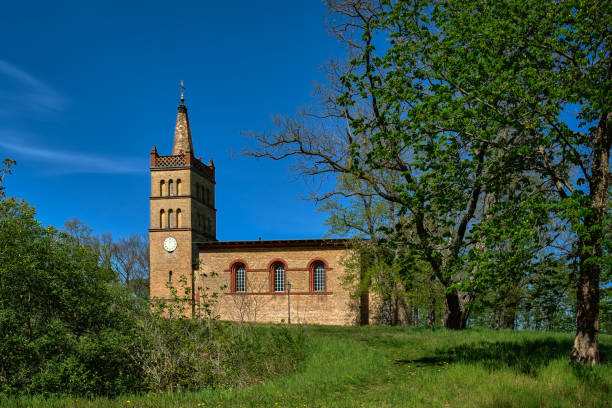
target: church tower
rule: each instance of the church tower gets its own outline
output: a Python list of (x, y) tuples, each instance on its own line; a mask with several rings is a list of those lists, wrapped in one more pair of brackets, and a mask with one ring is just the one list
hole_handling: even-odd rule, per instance
[(216, 241), (215, 176), (215, 169), (212, 158), (207, 166), (200, 159), (195, 157), (187, 110), (184, 97), (184, 88), (181, 80), (181, 97), (176, 120), (172, 155), (160, 156), (154, 145), (150, 155), (151, 186), (149, 243), (150, 247), (150, 297), (168, 298), (169, 292), (167, 283), (179, 282), (182, 275), (190, 283), (192, 272), (196, 267), (197, 251), (195, 243)]

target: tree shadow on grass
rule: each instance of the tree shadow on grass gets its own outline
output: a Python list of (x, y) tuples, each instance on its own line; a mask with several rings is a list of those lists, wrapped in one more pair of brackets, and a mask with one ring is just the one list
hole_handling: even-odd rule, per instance
[[(490, 370), (497, 370), (507, 368), (511, 368), (528, 375), (535, 376), (541, 368), (549, 364), (552, 360), (565, 359), (569, 362), (569, 356), (572, 346), (572, 339), (564, 339), (544, 338), (546, 339), (511, 341), (483, 342), (464, 344), (447, 348), (435, 350), (432, 355), (412, 360), (396, 360), (397, 363), (413, 364), (417, 366), (438, 365), (443, 365), (447, 363), (458, 363), (477, 364)], [(595, 373), (587, 367), (574, 367), (573, 370), (576, 376), (588, 381)], [(603, 363), (609, 363), (612, 355), (612, 347), (600, 344), (600, 353)]]

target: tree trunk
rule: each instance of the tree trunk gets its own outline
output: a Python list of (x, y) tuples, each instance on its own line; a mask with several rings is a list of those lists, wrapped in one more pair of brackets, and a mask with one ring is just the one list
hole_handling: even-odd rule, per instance
[(381, 319), (380, 323), (383, 325), (391, 325), (392, 323), (392, 301), (391, 296), (387, 296), (383, 293), (383, 298), (381, 304)]
[(429, 307), (427, 321), (427, 327), (431, 328), (435, 326), (436, 320), (436, 309), (435, 311), (436, 301), (435, 296), (431, 295), (429, 301)]
[(394, 298), (393, 296), (393, 301), (392, 320), (392, 326), (394, 326), (398, 325), (399, 321), (399, 300), (397, 296), (395, 296)]
[(435, 309), (429, 309), (427, 319), (427, 327), (430, 328), (434, 327), (435, 325), (436, 320)]
[(579, 277), (577, 291), (577, 331), (570, 359), (571, 363), (593, 365), (600, 363), (598, 339), (599, 323), (599, 284), (601, 269), (601, 258), (603, 254), (602, 239), (603, 235), (602, 224), (608, 197), (610, 148), (612, 144), (612, 113), (605, 113), (598, 124), (597, 135), (593, 143), (593, 163), (591, 167), (590, 190), (591, 212), (583, 221), (586, 232), (579, 242)]
[(502, 326), (502, 315), (503, 311), (501, 307), (499, 305), (495, 308), (494, 313), (493, 328), (496, 329), (500, 329)]
[(514, 330), (516, 327), (516, 309), (511, 307), (507, 307), (504, 311), (501, 326), (502, 329), (510, 329)]
[[(369, 284), (367, 288), (363, 290), (360, 296), (359, 309), (359, 325), (370, 325), (370, 302), (369, 289), (368, 289), (371, 285)], [(367, 267), (371, 265), (371, 260), (365, 251), (361, 251), (359, 256), (360, 260), (359, 282), (363, 283), (366, 278), (367, 274)]]
[(365, 291), (360, 295), (359, 311), (360, 313), (359, 320), (359, 324), (362, 325), (368, 325), (369, 323), (369, 292)]
[(570, 359), (572, 363), (591, 365), (599, 364), (600, 360), (598, 342), (599, 320), (599, 287), (600, 265), (593, 263), (584, 263), (581, 256), (580, 274), (579, 278), (577, 294), (577, 311), (576, 315), (577, 325), (577, 331)]
[(517, 306), (518, 306), (514, 300), (511, 300), (505, 304), (504, 309), (502, 314), (501, 327), (503, 329), (510, 329), (514, 330), (516, 327), (516, 320)]
[(412, 326), (413, 319), (412, 318), (412, 306), (411, 302), (406, 302), (402, 299), (402, 306), (404, 313), (405, 319), (405, 323), (403, 323), (407, 326)]
[(378, 275), (377, 280), (381, 290), (380, 320), (380, 324), (385, 325), (392, 325), (393, 320), (392, 311), (392, 283), (390, 274), (383, 265), (382, 269)]
[(541, 331), (543, 326), (542, 325), (542, 319), (541, 315), (539, 311), (536, 311), (536, 313), (534, 317), (534, 330), (539, 331)]
[(455, 291), (445, 294), (446, 304), (446, 313), (444, 323), (445, 328), (456, 330), (465, 329), (467, 325), (467, 319), (469, 315), (469, 311), (465, 308), (465, 304), (460, 299), (459, 294)]

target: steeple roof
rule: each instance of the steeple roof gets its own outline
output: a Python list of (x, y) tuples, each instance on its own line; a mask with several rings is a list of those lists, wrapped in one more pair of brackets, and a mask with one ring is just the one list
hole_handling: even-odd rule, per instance
[(175, 128), (174, 141), (172, 155), (178, 155), (183, 153), (188, 154), (193, 154), (193, 145), (187, 110), (187, 108), (184, 103), (184, 87), (181, 80), (181, 102), (178, 108), (177, 118)]

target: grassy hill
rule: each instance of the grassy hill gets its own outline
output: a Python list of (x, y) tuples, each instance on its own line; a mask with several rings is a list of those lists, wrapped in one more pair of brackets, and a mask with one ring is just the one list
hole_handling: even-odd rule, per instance
[[(572, 367), (568, 365), (568, 355), (573, 339), (571, 334), (474, 329), (458, 332), (397, 327), (351, 327), (293, 326), (291, 330), (303, 330), (307, 340), (306, 358), (299, 364), (296, 372), (264, 383), (237, 390), (206, 390), (194, 393), (154, 394), (108, 399), (83, 400), (28, 398), (0, 402), (1, 406), (91, 407), (349, 407), (612, 407), (612, 336), (601, 335), (602, 365), (596, 368)], [(279, 330), (278, 326), (269, 326), (266, 330)]]

